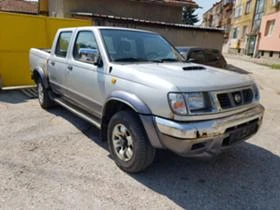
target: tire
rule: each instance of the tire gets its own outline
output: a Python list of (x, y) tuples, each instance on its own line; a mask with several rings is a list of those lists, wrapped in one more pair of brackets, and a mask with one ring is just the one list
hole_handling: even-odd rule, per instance
[(37, 81), (37, 86), (38, 98), (39, 104), (40, 104), (42, 108), (47, 109), (53, 106), (54, 104), (54, 102), (50, 99), (48, 91), (44, 86), (44, 85), (41, 78), (40, 77)]
[(108, 126), (107, 137), (110, 152), (117, 166), (126, 172), (131, 173), (135, 173), (140, 172), (144, 170), (154, 162), (155, 156), (155, 150), (150, 143), (145, 132), (142, 124), (137, 114), (130, 111), (120, 111), (113, 116), (110, 121)]

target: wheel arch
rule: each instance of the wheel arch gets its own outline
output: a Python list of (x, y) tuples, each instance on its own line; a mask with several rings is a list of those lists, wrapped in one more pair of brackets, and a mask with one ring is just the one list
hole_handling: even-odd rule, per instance
[(44, 71), (41, 67), (39, 67), (35, 68), (32, 72), (32, 76), (31, 77), (34, 82), (37, 83), (38, 79), (40, 78), (42, 81), (45, 88), (49, 88), (49, 84), (48, 81), (47, 76)]
[[(134, 112), (138, 114), (146, 115), (150, 115), (152, 114), (150, 110), (146, 104), (134, 94), (123, 91), (115, 91), (108, 97), (106, 101), (102, 112), (102, 116), (101, 127), (103, 140), (105, 140), (107, 135), (106, 134), (107, 127), (110, 120), (113, 115), (118, 112), (124, 110), (129, 110)], [(142, 120), (141, 123), (143, 124)]]
[(101, 124), (101, 136), (103, 141), (107, 140), (107, 130), (109, 122), (111, 118), (116, 112), (124, 110), (129, 110), (135, 112), (138, 116), (141, 123), (146, 133), (151, 144), (156, 148), (165, 148), (161, 143), (154, 124), (153, 115), (151, 111), (147, 105), (140, 99), (134, 94), (121, 91), (115, 91), (108, 97), (105, 103), (103, 110)]

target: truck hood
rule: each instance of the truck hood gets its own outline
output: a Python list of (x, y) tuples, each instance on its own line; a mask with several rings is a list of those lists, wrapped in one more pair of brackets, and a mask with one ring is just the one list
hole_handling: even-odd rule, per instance
[(130, 77), (129, 79), (135, 78), (135, 82), (141, 82), (141, 83), (153, 86), (156, 85), (168, 87), (175, 86), (178, 91), (186, 92), (195, 91), (204, 91), (221, 90), (240, 87), (250, 85), (254, 83), (253, 79), (248, 75), (241, 74), (222, 69), (215, 68), (207, 66), (190, 63), (147, 63), (143, 64), (130, 64), (118, 65), (120, 69), (127, 70), (127, 72), (134, 74), (126, 74)]

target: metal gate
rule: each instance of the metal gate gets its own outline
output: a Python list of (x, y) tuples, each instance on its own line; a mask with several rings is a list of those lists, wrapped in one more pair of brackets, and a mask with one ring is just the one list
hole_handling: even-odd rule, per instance
[(30, 77), (29, 62), (29, 49), (33, 47), (36, 48), (50, 48), (52, 44), (53, 39), (58, 28), (66, 27), (87, 26), (94, 24), (90, 20), (68, 19), (64, 19), (52, 18), (43, 16), (27, 15), (10, 13), (0, 12), (0, 27), (1, 25), (0, 34), (0, 79), (2, 76), (2, 81), (3, 87), (16, 86), (32, 85), (33, 83)]

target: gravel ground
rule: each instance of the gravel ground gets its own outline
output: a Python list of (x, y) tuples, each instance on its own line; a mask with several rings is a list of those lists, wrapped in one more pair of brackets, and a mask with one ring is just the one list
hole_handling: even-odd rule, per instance
[(29, 99), (20, 92), (16, 91), (0, 92), (0, 209), (192, 209), (280, 209), (280, 199), (280, 85), (280, 71), (273, 71), (265, 67), (243, 61), (228, 59), (229, 63), (247, 71), (259, 81), (262, 94), (262, 102), (266, 108), (266, 112), (263, 127), (259, 133), (248, 141), (211, 160), (198, 160), (183, 158), (166, 151), (159, 152), (158, 157), (154, 165), (145, 172), (135, 175), (130, 175), (123, 172), (116, 167), (108, 152), (106, 143), (101, 143), (98, 138), (98, 130), (64, 109), (59, 107), (48, 111), (41, 109), (36, 99)]

